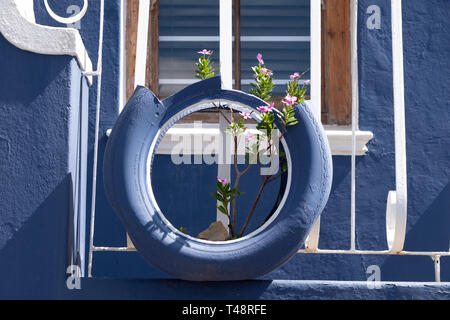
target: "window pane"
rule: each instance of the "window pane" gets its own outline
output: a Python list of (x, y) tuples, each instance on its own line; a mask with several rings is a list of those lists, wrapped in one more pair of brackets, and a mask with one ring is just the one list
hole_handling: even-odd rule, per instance
[[(280, 95), (284, 94), (285, 84), (293, 72), (301, 73), (310, 67), (310, 43), (309, 39), (310, 17), (310, 0), (241, 0), (241, 66), (242, 90), (248, 92), (253, 78), (251, 67), (257, 63), (256, 57), (257, 53), (262, 53), (267, 66), (274, 71), (275, 86), (274, 95)], [(164, 97), (174, 93), (195, 81), (194, 73), (195, 63), (198, 58), (197, 51), (204, 49), (214, 50), (213, 59), (217, 75), (219, 71), (219, 1), (191, 0), (160, 0), (159, 23), (159, 82), (160, 96)], [(303, 76), (303, 80), (309, 79), (309, 72)]]
[[(241, 66), (242, 90), (247, 92), (250, 88), (249, 84), (253, 75), (251, 67), (257, 64), (256, 55), (261, 53), (267, 67), (273, 71), (276, 85), (274, 91), (274, 95), (283, 95), (289, 75), (295, 72), (302, 73), (310, 67), (310, 0), (241, 0)], [(303, 80), (309, 79), (309, 72), (303, 76)]]
[(195, 81), (194, 73), (195, 67), (195, 63), (199, 57), (198, 51), (205, 49), (213, 50), (214, 51), (212, 60), (218, 75), (219, 71), (219, 0), (160, 0), (159, 23), (159, 31), (160, 35), (159, 46), (159, 82), (160, 96), (165, 97), (178, 91)]

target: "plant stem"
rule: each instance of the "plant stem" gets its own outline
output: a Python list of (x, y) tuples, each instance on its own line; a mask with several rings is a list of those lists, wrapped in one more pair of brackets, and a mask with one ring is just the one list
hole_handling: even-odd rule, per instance
[[(238, 236), (241, 237), (245, 231), (246, 228), (255, 210), (263, 191), (265, 187), (268, 183), (273, 181), (280, 177), (283, 173), (282, 169), (280, 173), (278, 173), (274, 178), (274, 175), (267, 176), (262, 180), (262, 184), (260, 188), (257, 196), (253, 204), (244, 224)], [(286, 125), (284, 125), (283, 128), (282, 132), (279, 138), (279, 142), (280, 144), (282, 138), (284, 135), (286, 131)], [(259, 167), (259, 151), (257, 155), (257, 161)], [(271, 153), (271, 145), (269, 140), (269, 145), (270, 151)], [(258, 140), (258, 144), (259, 146), (259, 142)]]
[(235, 182), (234, 186), (233, 205), (233, 223), (234, 229), (236, 226), (236, 214), (237, 216), (236, 207), (236, 202), (238, 186), (240, 179), (241, 174), (240, 174), (237, 163), (237, 137), (235, 134), (234, 139), (234, 165), (237, 176)]
[(260, 198), (265, 187), (269, 181), (269, 179), (267, 178), (265, 178), (263, 183), (260, 188), (257, 196), (255, 201), (252, 206), (248, 216), (247, 217), (245, 222), (238, 236), (241, 237), (245, 231), (246, 228), (256, 208), (258, 202)]
[(227, 122), (229, 124), (231, 124), (231, 122), (226, 116), (220, 108), (220, 106), (218, 106), (213, 102), (212, 101), (213, 106), (218, 109), (219, 112)]

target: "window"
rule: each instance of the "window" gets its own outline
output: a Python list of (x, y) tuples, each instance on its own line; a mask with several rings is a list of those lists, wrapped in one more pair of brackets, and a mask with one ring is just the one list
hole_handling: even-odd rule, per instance
[[(234, 35), (240, 42), (234, 42), (233, 56), (234, 72), (234, 88), (248, 92), (252, 74), (250, 69), (256, 62), (255, 55), (261, 51), (268, 66), (274, 71), (276, 87), (274, 91), (274, 99), (281, 98), (289, 75), (294, 71), (302, 72), (308, 69), (310, 64), (310, 0), (234, 0)], [(153, 0), (150, 5), (147, 59), (146, 85), (161, 98), (165, 97), (176, 92), (195, 81), (193, 69), (198, 56), (196, 52), (204, 48), (215, 50), (213, 61), (216, 67), (216, 73), (219, 73), (219, 1), (189, 0)], [(348, 125), (351, 120), (350, 26), (350, 0), (322, 0), (322, 123), (327, 124)], [(134, 87), (134, 74), (139, 0), (127, 0), (127, 97), (132, 94)], [(200, 116), (203, 121), (210, 119), (207, 115)], [(217, 116), (211, 115), (211, 121), (216, 121)], [(309, 79), (309, 71), (303, 79)]]
[(325, 124), (332, 124), (345, 125), (351, 123), (351, 82), (350, 49), (351, 45), (350, 28), (350, 0), (322, 0), (322, 104), (321, 108), (322, 116), (322, 122)]

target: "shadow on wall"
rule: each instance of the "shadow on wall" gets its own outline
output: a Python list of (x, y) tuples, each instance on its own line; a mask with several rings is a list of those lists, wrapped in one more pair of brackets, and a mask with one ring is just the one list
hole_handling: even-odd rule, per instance
[(5, 299), (26, 299), (30, 298), (39, 299), (56, 296), (66, 289), (65, 284), (66, 256), (68, 241), (67, 237), (70, 187), (70, 178), (68, 174), (53, 190), (45, 200), (4, 246), (0, 250), (0, 272), (1, 276), (0, 298)]
[[(19, 103), (23, 106), (27, 106), (33, 103), (41, 96), (48, 92), (48, 87), (50, 83), (60, 75), (67, 66), (67, 57), (58, 57), (54, 59), (54, 63), (48, 64), (48, 56), (33, 54), (17, 48), (12, 45), (0, 34), (0, 50), (2, 57), (0, 64), (1, 75), (0, 80), (0, 91), (1, 103), (6, 105), (9, 103)], [(61, 89), (65, 88), (63, 82), (62, 85)], [(30, 59), (31, 54), (34, 59)], [(52, 90), (56, 89), (52, 85)], [(14, 65), (14, 68), (9, 67)]]
[[(450, 227), (450, 217), (449, 213), (450, 203), (450, 184), (448, 184), (438, 195), (433, 202), (406, 234), (405, 245), (405, 250), (424, 251), (449, 251), (450, 237), (449, 233)], [(428, 257), (417, 257), (391, 256), (387, 258), (382, 267), (384, 277), (388, 279), (393, 279), (401, 281), (434, 281), (434, 268), (432, 260)], [(441, 281), (450, 281), (442, 276)]]

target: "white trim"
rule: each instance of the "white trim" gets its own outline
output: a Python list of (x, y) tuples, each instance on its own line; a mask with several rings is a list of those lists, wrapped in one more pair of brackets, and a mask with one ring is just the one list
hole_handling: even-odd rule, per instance
[(314, 113), (319, 122), (321, 122), (321, 0), (311, 0), (310, 7), (310, 65), (311, 83), (310, 88), (311, 100), (311, 104)]
[[(232, 89), (232, 82), (233, 84), (232, 76), (233, 68), (232, 59), (233, 55), (232, 50), (233, 43), (232, 28), (233, 24), (232, 15), (232, 0), (221, 0), (219, 8), (219, 33), (220, 41), (219, 45), (220, 51), (220, 71), (222, 83), (222, 89)], [(219, 117), (219, 128), (220, 126), (219, 135), (220, 136), (219, 143), (219, 155), (226, 155), (223, 151), (227, 143), (227, 134), (225, 134), (225, 128), (229, 126), (223, 117)], [(218, 164), (218, 176), (231, 182), (231, 166), (224, 161), (224, 162)], [(224, 216), (217, 208), (216, 221), (221, 221), (226, 228), (229, 223), (228, 217)]]
[(44, 0), (44, 4), (47, 11), (50, 16), (56, 21), (60, 23), (69, 25), (79, 21), (83, 18), (87, 11), (88, 7), (88, 0), (84, 0), (83, 8), (79, 12), (74, 15), (70, 17), (62, 17), (56, 14), (51, 8), (48, 3), (48, 0)]
[(121, 30), (120, 41), (121, 45), (120, 54), (120, 74), (119, 79), (120, 77), (119, 84), (120, 82), (119, 91), (119, 113), (122, 111), (126, 103), (126, 74), (127, 69), (126, 62), (126, 19), (127, 1), (121, 0), (121, 7), (122, 9), (120, 17)]
[(92, 277), (92, 267), (94, 247), (95, 216), (96, 212), (97, 177), (98, 167), (98, 152), (99, 140), (100, 118), (102, 83), (103, 48), (105, 7), (105, 0), (100, 0), (100, 8), (99, 31), (98, 46), (97, 69), (97, 84), (96, 107), (95, 123), (94, 144), (92, 183), (91, 206), (91, 221), (90, 228), (89, 249), (88, 272), (88, 277)]
[[(160, 85), (188, 85), (193, 84), (200, 81), (199, 79), (160, 79), (159, 82)], [(283, 85), (287, 84), (289, 80), (273, 80), (273, 83), (277, 85)], [(241, 79), (241, 84), (247, 85), (255, 81), (252, 79)], [(299, 80), (298, 84), (303, 84), (308, 80), (306, 79), (302, 80)], [(234, 80), (232, 80), (233, 85), (234, 84)]]
[[(26, 19), (20, 12), (20, 6), (13, 0), (3, 0), (0, 12), (0, 33), (13, 45), (23, 50), (46, 55), (70, 55), (76, 58), (81, 70), (85, 72), (92, 72), (92, 64), (84, 45), (78, 30), (70, 28), (59, 28), (40, 25)], [(88, 77), (89, 83), (92, 84), (92, 78)]]
[[(310, 42), (310, 36), (241, 36), (241, 42)], [(220, 42), (220, 36), (159, 36), (159, 41), (162, 42)], [(234, 36), (232, 36), (232, 40), (234, 41)]]
[(146, 82), (147, 50), (148, 36), (148, 32), (150, 13), (150, 0), (139, 0), (138, 26), (137, 33), (136, 49), (135, 68), (134, 87), (136, 88), (138, 85), (145, 86)]
[(18, 9), (22, 16), (30, 22), (35, 23), (34, 4), (33, 0), (16, 0), (16, 4)]
[[(311, 98), (310, 105), (315, 116), (318, 122), (321, 122), (321, 92), (322, 88), (321, 69), (321, 12), (322, 1), (318, 0), (311, 0), (310, 3), (310, 77), (311, 78), (310, 91)], [(313, 226), (308, 236), (305, 241), (305, 248), (309, 250), (317, 250), (319, 241), (320, 231), (320, 216), (319, 216)]]
[(386, 212), (387, 236), (389, 249), (394, 252), (398, 252), (402, 250), (404, 245), (406, 231), (407, 213), (407, 178), (406, 155), (405, 107), (404, 92), (404, 72), (402, 22), (402, 5), (401, 0), (391, 0), (391, 4), (392, 42), (393, 80), (394, 102), (394, 121), (395, 143), (396, 191), (390, 191), (388, 197), (388, 202), (391, 201), (392, 205), (388, 204)]
[(358, 0), (351, 0), (351, 24), (350, 28), (351, 36), (351, 81), (352, 103), (352, 121), (351, 125), (352, 129), (352, 139), (351, 176), (351, 229), (350, 250), (356, 250), (356, 132), (358, 125), (359, 92), (358, 83), (358, 45), (357, 40), (358, 8)]
[[(194, 128), (194, 123), (183, 123), (181, 124), (176, 124), (168, 130), (158, 147), (156, 153), (169, 155), (176, 145), (179, 143), (178, 140), (180, 136), (191, 136), (191, 142), (197, 136), (202, 136), (207, 141), (217, 141), (218, 137), (220, 132), (218, 123), (203, 123), (201, 128)], [(352, 147), (351, 143), (352, 137), (352, 132), (349, 126), (325, 126), (325, 132), (333, 155), (348, 156), (352, 155)], [(356, 133), (356, 155), (360, 156), (365, 155), (368, 151), (367, 144), (373, 137), (373, 133), (369, 131), (358, 131)], [(203, 150), (194, 146), (194, 149), (184, 151), (188, 154), (202, 154)], [(256, 130), (256, 125), (249, 124), (248, 126), (250, 130)]]
[[(349, 126), (324, 125), (324, 127), (329, 143), (332, 155), (352, 156), (352, 131)], [(367, 145), (373, 138), (373, 133), (370, 131), (366, 131), (356, 130), (355, 133), (355, 155), (360, 156), (365, 155), (368, 151)]]

